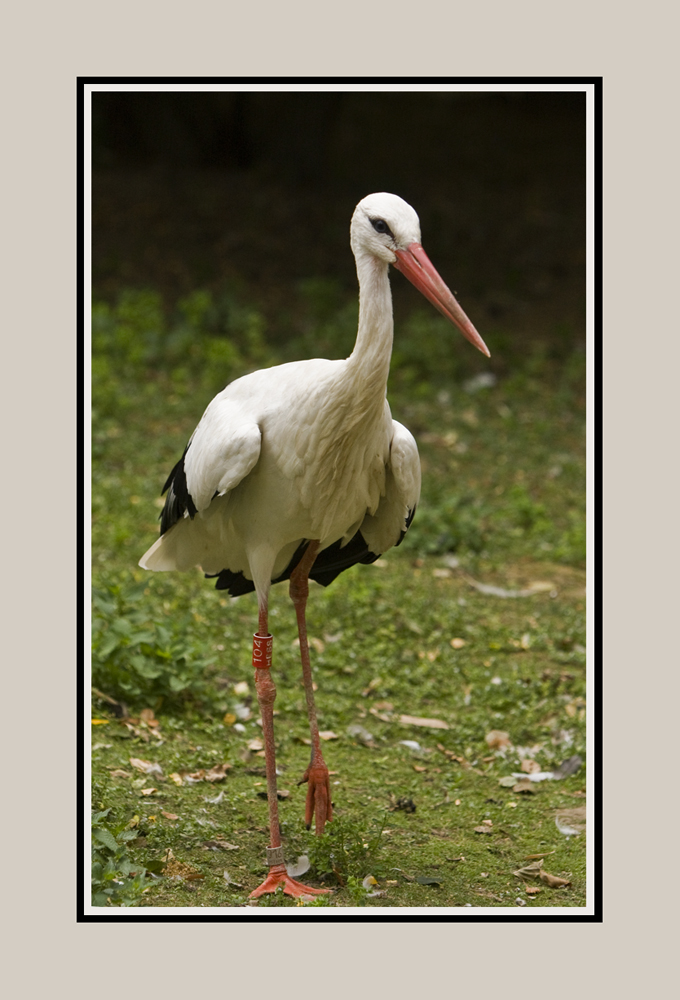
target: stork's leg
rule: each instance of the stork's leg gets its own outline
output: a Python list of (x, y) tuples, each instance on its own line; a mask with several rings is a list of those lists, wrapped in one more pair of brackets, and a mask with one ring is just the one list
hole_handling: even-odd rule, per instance
[(306, 770), (300, 783), (308, 782), (305, 816), (305, 821), (308, 830), (315, 815), (315, 832), (318, 836), (324, 832), (325, 823), (332, 820), (332, 805), (330, 795), (329, 772), (322, 755), (317, 721), (307, 635), (305, 613), (308, 594), (309, 574), (319, 549), (319, 540), (310, 542), (302, 559), (291, 575), (290, 580), (290, 595), (295, 607), (297, 617), (303, 678), (309, 718), (312, 747), (310, 766)]
[(272, 636), (268, 633), (267, 620), (267, 599), (260, 602), (259, 615), (259, 628), (253, 639), (253, 665), (255, 669), (255, 683), (262, 720), (265, 754), (270, 834), (270, 845), (267, 849), (267, 859), (270, 869), (267, 879), (249, 895), (253, 899), (265, 893), (274, 892), (282, 884), (284, 893), (297, 897), (324, 893), (330, 890), (311, 888), (288, 876), (284, 862), (279, 826), (273, 717), (273, 706), (277, 691), (271, 676)]

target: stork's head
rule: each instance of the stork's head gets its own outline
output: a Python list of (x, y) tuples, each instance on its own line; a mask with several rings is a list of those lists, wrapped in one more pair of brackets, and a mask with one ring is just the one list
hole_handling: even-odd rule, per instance
[(488, 348), (428, 258), (420, 242), (421, 237), (419, 219), (414, 209), (398, 196), (384, 192), (368, 195), (357, 205), (351, 221), (351, 246), (357, 260), (368, 256), (394, 266), (404, 274), (419, 291), (448, 319), (458, 327), (465, 337), (485, 355), (490, 356)]
[(367, 196), (357, 205), (351, 223), (351, 244), (355, 255), (367, 253), (389, 264), (394, 264), (396, 260), (396, 250), (405, 249), (412, 243), (421, 241), (419, 218), (413, 208), (396, 195), (385, 193), (376, 193)]

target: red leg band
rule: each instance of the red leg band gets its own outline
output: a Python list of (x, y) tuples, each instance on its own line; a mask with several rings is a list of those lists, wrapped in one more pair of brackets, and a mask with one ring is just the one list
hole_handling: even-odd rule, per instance
[(253, 652), (252, 663), (255, 668), (262, 668), (269, 669), (272, 663), (273, 636), (270, 635), (264, 636), (257, 633), (253, 635)]

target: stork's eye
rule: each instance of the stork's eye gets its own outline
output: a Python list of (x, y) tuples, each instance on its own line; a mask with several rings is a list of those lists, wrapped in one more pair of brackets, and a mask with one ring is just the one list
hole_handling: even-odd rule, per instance
[(371, 221), (374, 228), (378, 233), (383, 234), (393, 235), (389, 227), (385, 221), (381, 219), (372, 219)]

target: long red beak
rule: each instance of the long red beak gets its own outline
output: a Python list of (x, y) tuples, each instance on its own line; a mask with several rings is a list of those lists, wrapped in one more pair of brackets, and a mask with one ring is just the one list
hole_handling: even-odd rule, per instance
[(465, 337), (486, 356), (490, 358), (490, 353), (481, 337), (431, 263), (421, 244), (413, 242), (404, 250), (394, 250), (397, 258), (394, 264), (423, 295), (449, 320), (457, 326)]

